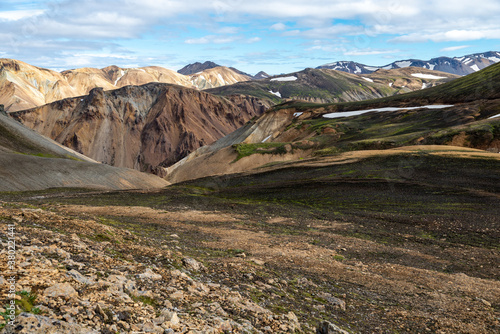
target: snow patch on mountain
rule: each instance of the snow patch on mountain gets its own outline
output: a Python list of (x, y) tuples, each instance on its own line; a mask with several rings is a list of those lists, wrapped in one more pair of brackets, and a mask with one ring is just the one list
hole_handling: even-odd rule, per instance
[(409, 107), (403, 107), (405, 108), (397, 107), (391, 107), (377, 108), (365, 110), (361, 110), (345, 112), (337, 112), (325, 114), (322, 116), (325, 118), (337, 118), (362, 115), (363, 113), (374, 112), (395, 111), (402, 110), (408, 110), (424, 108), (431, 109), (440, 109), (444, 108), (453, 107), (453, 105), (425, 105), (427, 106)]
[(298, 79), (297, 77), (293, 76), (286, 76), (288, 77), (284, 77), (274, 78), (270, 80), (272, 81), (294, 81)]
[(263, 143), (267, 141), (267, 140), (271, 138), (272, 135), (270, 135), (268, 136), (261, 141)]
[(115, 81), (114, 84), (116, 86), (119, 80), (125, 75), (125, 71), (121, 70), (120, 69), (120, 74)]
[(280, 99), (282, 97), (279, 91), (277, 92), (270, 91), (268, 92), (279, 97)]
[(399, 61), (395, 63), (395, 64), (401, 68), (409, 67), (412, 63), (411, 61)]
[(412, 73), (411, 75), (418, 78), (425, 79), (445, 79), (446, 77), (432, 75), (430, 74), (416, 73)]

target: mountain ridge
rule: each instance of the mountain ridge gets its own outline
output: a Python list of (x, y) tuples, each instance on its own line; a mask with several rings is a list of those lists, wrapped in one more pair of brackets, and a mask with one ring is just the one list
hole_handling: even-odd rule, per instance
[(196, 62), (185, 66), (179, 70), (177, 72), (184, 75), (189, 75), (204, 71), (213, 68), (222, 66), (210, 61), (205, 61), (204, 63)]
[(291, 100), (302, 100), (317, 103), (329, 103), (353, 101), (383, 97), (399, 94), (430, 87), (460, 77), (452, 74), (424, 69), (411, 68), (387, 70), (382, 70), (369, 74), (359, 75), (328, 69), (314, 69), (310, 68), (299, 72), (276, 76), (208, 89), (207, 92), (219, 95), (228, 96), (236, 94), (241, 94), (258, 97), (263, 100), (276, 104)]
[[(228, 174), (245, 172), (256, 173), (258, 169), (267, 166), (292, 166), (302, 159), (319, 159), (324, 156), (332, 156), (332, 162), (338, 154), (366, 150), (383, 151), (404, 146), (427, 145), (451, 145), (487, 151), (494, 158), (500, 151), (500, 83), (500, 62), (475, 73), (429, 89), (372, 100), (331, 104), (317, 104), (292, 101), (274, 107), (252, 122), (212, 144), (201, 148), (167, 169), (167, 179), (173, 183), (218, 174)], [(356, 114), (352, 115), (348, 113), (343, 116), (342, 112), (355, 110)], [(449, 104), (428, 108), (427, 104)], [(387, 110), (377, 110), (377, 108), (391, 107)], [(331, 120), (328, 115), (336, 115)]]
[(399, 60), (383, 66), (371, 66), (351, 61), (339, 61), (318, 66), (317, 69), (327, 68), (357, 74), (367, 74), (372, 73), (380, 69), (392, 69), (410, 67), (418, 67), (430, 69), (463, 76), (480, 70), (495, 63), (500, 62), (500, 52), (493, 51), (471, 54), (460, 57), (453, 57), (453, 58), (441, 56), (426, 61), (417, 59)]
[(106, 91), (101, 88), (95, 88), (86, 96), (65, 99), (36, 108), (10, 113), (12, 117), (39, 133), (98, 161), (117, 167), (125, 167), (154, 173), (162, 170), (157, 167), (171, 165), (199, 147), (210, 143), (239, 128), (252, 118), (262, 113), (268, 106), (262, 105), (257, 99), (238, 96), (227, 98), (215, 96), (202, 91), (164, 83), (151, 83), (140, 86), (126, 86), (116, 90)]
[(101, 87), (108, 91), (130, 85), (142, 85), (151, 82), (169, 83), (191, 88), (203, 89), (216, 87), (222, 84), (230, 84), (241, 81), (251, 80), (251, 78), (238, 73), (226, 67), (216, 67), (191, 76), (185, 76), (172, 70), (156, 66), (136, 68), (123, 68), (113, 65), (101, 69), (95, 68), (80, 68), (59, 72), (34, 66), (18, 60), (2, 58), (0, 62), (0, 89), (3, 93), (0, 97), (0, 103), (5, 105), (5, 111), (15, 111), (28, 109), (66, 98), (87, 95), (93, 88)]
[(130, 169), (107, 166), (87, 157), (41, 135), (17, 122), (10, 117), (0, 112), (0, 191), (27, 191), (40, 190), (57, 187), (66, 188), (89, 188), (105, 190), (142, 189), (162, 188), (169, 184), (160, 178)]

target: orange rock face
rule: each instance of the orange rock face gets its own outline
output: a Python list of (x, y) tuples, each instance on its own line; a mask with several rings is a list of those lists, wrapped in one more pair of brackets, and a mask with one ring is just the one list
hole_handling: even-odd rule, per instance
[(129, 86), (113, 91), (105, 91), (100, 88), (93, 89), (88, 96), (66, 99), (40, 107), (11, 114), (18, 120), (41, 134), (96, 160), (113, 166), (124, 167), (161, 174), (162, 167), (166, 167), (181, 159), (194, 150), (204, 145), (209, 144), (242, 126), (253, 117), (261, 114), (267, 108), (256, 99), (241, 97), (223, 98), (195, 90), (167, 84), (152, 83), (141, 86)]

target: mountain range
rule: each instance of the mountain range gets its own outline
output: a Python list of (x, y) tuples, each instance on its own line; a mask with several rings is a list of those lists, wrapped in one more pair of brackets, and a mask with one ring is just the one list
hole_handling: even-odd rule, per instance
[(308, 69), (298, 72), (256, 80), (248, 81), (205, 90), (213, 94), (227, 96), (238, 94), (253, 96), (273, 104), (277, 104), (291, 100), (302, 100), (319, 103), (327, 103), (355, 101), (378, 98), (397, 94), (401, 94), (434, 86), (457, 78), (460, 76), (442, 72), (413, 67), (399, 69), (385, 70), (381, 69), (374, 73), (359, 75), (328, 69)]
[(380, 69), (393, 69), (411, 67), (419, 67), (463, 76), (472, 73), (476, 72), (484, 68), (500, 61), (500, 52), (490, 51), (489, 52), (472, 54), (460, 57), (443, 57), (433, 58), (427, 61), (415, 59), (402, 60), (394, 62), (384, 66), (371, 66), (351, 61), (339, 61), (319, 66), (318, 69), (326, 68), (356, 74), (367, 74), (372, 73)]
[[(500, 62), (464, 76), (411, 66), (358, 74), (328, 69), (312, 69), (204, 90), (194, 88), (197, 75), (219, 83), (220, 66), (189, 75), (189, 82), (133, 84), (150, 80), (183, 80), (186, 76), (157, 68), (125, 69), (113, 67), (55, 72), (8, 60), (2, 67), (0, 97), (8, 102), (18, 100), (18, 106), (42, 104), (29, 109), (6, 112), (0, 103), (0, 216), (7, 233), (2, 242), (16, 242), (16, 281), (15, 324), (0, 316), (0, 334), (61, 333), (223, 333), (463, 333), (486, 334), (500, 332), (497, 311), (500, 298), (498, 267), (500, 252)], [(0, 272), (10, 272), (8, 261), (0, 261)], [(75, 98), (63, 96), (86, 91)]]
[(271, 108), (259, 118), (212, 144), (199, 149), (168, 169), (167, 180), (177, 182), (214, 175), (246, 172), (256, 174), (259, 168), (266, 170), (278, 169), (282, 171), (304, 165), (305, 161), (330, 160), (333, 164), (344, 156), (348, 160), (353, 151), (380, 150), (417, 145), (425, 150), (425, 145), (447, 145), (464, 147), (492, 152), (489, 156), (498, 158), (500, 147), (500, 68), (500, 63), (473, 74), (431, 88), (378, 99), (332, 104), (317, 104), (292, 101)]
[(89, 93), (93, 88), (100, 87), (106, 90), (111, 90), (130, 85), (141, 85), (152, 82), (169, 83), (191, 88), (201, 89), (217, 87), (219, 85), (230, 84), (252, 79), (226, 67), (218, 67), (209, 69), (204, 72), (186, 76), (165, 68), (153, 66), (138, 68), (120, 68), (116, 66), (110, 66), (102, 69), (90, 68), (83, 68), (58, 72), (30, 65), (21, 61), (9, 59), (0, 59), (0, 104), (4, 105), (6, 111), (14, 111), (32, 108), (66, 98), (85, 95)]
[(151, 83), (141, 86), (126, 86), (116, 90), (105, 91), (101, 88), (93, 88), (88, 96), (69, 98), (32, 109), (9, 113), (12, 117), (41, 134), (98, 161), (117, 167), (125, 167), (147, 172), (157, 172), (160, 166), (167, 167), (201, 146), (209, 144), (244, 125), (249, 120), (263, 113), (269, 106), (264, 105), (255, 98), (235, 96), (230, 98), (219, 97), (197, 90), (175, 85), (160, 83)]

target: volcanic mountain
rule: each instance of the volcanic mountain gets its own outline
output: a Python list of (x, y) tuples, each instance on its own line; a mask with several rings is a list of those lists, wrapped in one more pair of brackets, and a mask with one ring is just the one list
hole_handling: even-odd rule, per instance
[(13, 117), (41, 134), (96, 160), (113, 166), (133, 168), (141, 171), (154, 172), (160, 170), (159, 166), (169, 166), (199, 147), (209, 144), (244, 125), (250, 119), (261, 114), (267, 107), (254, 98), (248, 98), (237, 96), (226, 98), (216, 96), (196, 90), (168, 84), (151, 83), (140, 86), (127, 86), (117, 90), (105, 91), (101, 88), (95, 88), (86, 96), (66, 99), (32, 109), (11, 113)]
[(69, 97), (85, 95), (95, 88), (100, 87), (106, 90), (111, 90), (129, 85), (141, 85), (152, 82), (169, 83), (191, 88), (203, 89), (217, 87), (221, 85), (250, 80), (251, 78), (226, 67), (216, 67), (189, 77), (165, 68), (153, 66), (138, 68), (120, 68), (116, 66), (110, 66), (102, 69), (92, 68), (83, 68), (64, 71), (60, 73), (50, 70), (36, 67), (17, 60), (7, 59), (0, 59), (0, 89), (3, 93), (0, 97), (0, 103), (5, 105), (6, 111), (17, 111), (39, 106)]
[(264, 79), (238, 83), (207, 90), (209, 92), (214, 94), (228, 96), (236, 94), (242, 94), (257, 97), (275, 104), (291, 100), (302, 100), (320, 103), (345, 102), (365, 100), (400, 94), (433, 86), (458, 78), (459, 76), (441, 72), (412, 67), (403, 69), (385, 70), (380, 70), (372, 74), (358, 75), (327, 69), (308, 69), (298, 72)]
[[(211, 145), (199, 149), (168, 169), (168, 180), (175, 182), (216, 174), (228, 174), (246, 171), (265, 166), (272, 168), (292, 167), (306, 163), (300, 159), (325, 159), (332, 162), (357, 156), (369, 156), (373, 153), (349, 153), (354, 151), (379, 150), (417, 145), (425, 150), (425, 145), (450, 145), (482, 150), (468, 153), (496, 157), (500, 151), (500, 63), (478, 72), (432, 88), (375, 100), (321, 105), (291, 102), (276, 106), (257, 119)], [(441, 151), (457, 150), (446, 146)]]
[(189, 75), (204, 71), (210, 69), (215, 68), (221, 66), (211, 61), (207, 61), (203, 63), (197, 62), (196, 62), (185, 66), (181, 69), (177, 71), (179, 73), (183, 75)]
[(167, 186), (169, 184), (158, 177), (125, 168), (117, 168), (101, 164), (89, 158), (40, 135), (32, 130), (25, 127), (4, 114), (0, 112), (0, 191), (15, 191), (38, 190), (57, 187), (72, 188), (86, 188), (110, 190), (159, 188)]
[(417, 67), (449, 73), (463, 76), (477, 71), (500, 61), (500, 52), (490, 51), (489, 52), (472, 54), (460, 57), (441, 57), (435, 58), (425, 61), (416, 59), (400, 60), (384, 66), (370, 66), (351, 61), (339, 61), (316, 67), (320, 69), (326, 68), (356, 74), (365, 74), (372, 73), (380, 69), (393, 69), (411, 67)]

